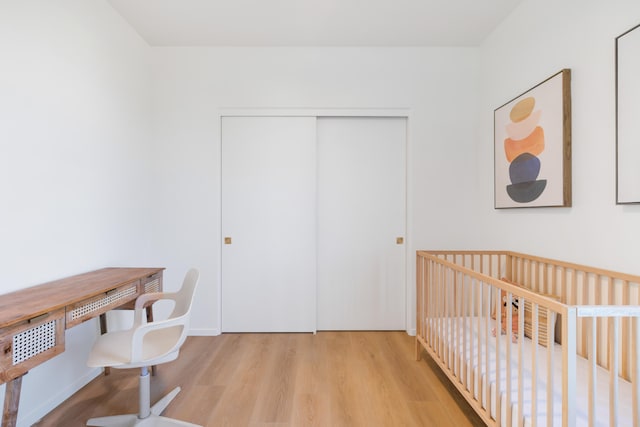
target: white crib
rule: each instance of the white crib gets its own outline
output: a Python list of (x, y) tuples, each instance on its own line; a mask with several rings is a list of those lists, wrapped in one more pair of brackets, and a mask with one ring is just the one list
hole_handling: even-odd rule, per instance
[(638, 408), (640, 404), (639, 359), (640, 277), (507, 251), (417, 251), (417, 312), (416, 356), (419, 360), (423, 347), (488, 426), (639, 426)]

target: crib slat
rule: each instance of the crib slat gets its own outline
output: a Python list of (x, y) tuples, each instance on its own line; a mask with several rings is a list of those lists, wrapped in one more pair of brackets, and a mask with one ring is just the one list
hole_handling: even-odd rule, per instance
[(531, 368), (532, 376), (532, 399), (531, 397), (532, 405), (532, 425), (537, 427), (538, 423), (537, 421), (538, 403), (537, 389), (538, 383), (538, 347), (537, 343), (539, 342), (538, 337), (538, 304), (534, 302), (532, 304), (532, 370)]
[(439, 291), (438, 289), (439, 285), (438, 276), (440, 268), (439, 264), (432, 269), (432, 313), (431, 324), (432, 336), (431, 347), (435, 353), (439, 355), (438, 339), (439, 305)]
[(464, 321), (465, 323), (463, 310), (465, 297), (464, 286), (464, 273), (460, 272), (458, 275), (459, 280), (458, 287), (461, 295), (458, 297), (456, 313), (456, 331), (459, 344), (456, 350), (456, 362), (458, 366), (458, 379), (462, 384), (464, 373), (463, 368), (464, 346)]
[(589, 427), (594, 427), (597, 419), (596, 406), (596, 400), (597, 378), (596, 374), (597, 364), (597, 322), (595, 317), (588, 318), (588, 327), (590, 334), (588, 350), (589, 371), (588, 380), (588, 395), (589, 417)]
[(433, 341), (432, 334), (431, 336), (432, 328), (431, 319), (434, 318), (432, 308), (433, 300), (432, 296), (433, 286), (433, 282), (431, 274), (433, 266), (430, 260), (427, 260), (424, 269), (423, 273), (423, 277), (426, 277), (426, 282), (420, 282), (420, 288), (424, 294), (427, 316), (422, 315), (425, 313), (420, 313), (416, 314), (422, 319), (425, 318), (425, 328), (424, 332), (430, 338), (427, 340), (427, 344), (431, 345)]
[(547, 319), (547, 347), (546, 351), (547, 359), (547, 427), (553, 427), (553, 414), (554, 400), (553, 395), (554, 375), (553, 377), (554, 369), (554, 360), (553, 356), (555, 344), (555, 313), (548, 309), (546, 309)]
[(519, 301), (519, 306), (520, 310), (518, 318), (518, 338), (518, 411), (517, 426), (520, 426), (523, 421), (523, 406), (524, 394), (523, 385), (524, 381), (523, 372), (523, 355), (524, 329), (524, 308), (525, 301), (522, 297)]
[(465, 335), (465, 341), (468, 342), (469, 350), (469, 358), (465, 358), (465, 368), (467, 371), (466, 377), (467, 383), (467, 390), (472, 391), (473, 372), (472, 367), (474, 358), (473, 341), (473, 319), (476, 312), (475, 309), (475, 292), (474, 279), (469, 276), (469, 286), (470, 298), (469, 302), (467, 327), (468, 335)]
[(618, 426), (618, 422), (619, 416), (618, 411), (619, 407), (618, 400), (618, 381), (619, 363), (618, 354), (619, 332), (619, 318), (613, 317), (609, 319), (609, 351), (610, 359), (609, 363), (610, 381), (609, 401), (610, 407), (610, 426)]
[(453, 351), (454, 361), (453, 367), (455, 375), (459, 382), (461, 381), (460, 352), (460, 349), (462, 345), (461, 336), (460, 315), (461, 317), (460, 308), (460, 303), (462, 295), (461, 284), (459, 280), (462, 275), (462, 272), (454, 272), (454, 301), (453, 314), (454, 318), (452, 327), (454, 328), (453, 333), (454, 353)]
[(435, 301), (435, 290), (434, 267), (430, 261), (427, 272), (429, 283), (427, 290), (429, 296), (427, 301), (429, 313), (428, 322), (428, 331), (430, 339), (429, 341), (429, 345), (432, 349), (435, 341), (434, 332), (434, 324), (432, 320), (436, 318), (436, 314), (434, 309)]
[(439, 320), (440, 325), (438, 338), (439, 342), (439, 350), (444, 365), (446, 366), (447, 361), (446, 356), (446, 340), (448, 339), (446, 335), (446, 317), (446, 269), (447, 268), (443, 267), (441, 273), (440, 284), (439, 288), (441, 302), (439, 303), (441, 304)]
[[(599, 306), (604, 305), (609, 303), (607, 302), (602, 302), (602, 291), (598, 286), (601, 282), (602, 278), (598, 275), (595, 275), (595, 287), (594, 285), (595, 299), (593, 301), (589, 299), (589, 292), (585, 290), (586, 296), (584, 301), (581, 302), (584, 304), (593, 304)], [(603, 338), (605, 333), (608, 333), (609, 329), (607, 327), (607, 320), (600, 318), (598, 321), (598, 336)], [(600, 363), (608, 367), (610, 362), (601, 354), (597, 355)], [(605, 354), (611, 356), (611, 352), (606, 352)], [(585, 284), (589, 283), (585, 278)], [(585, 276), (587, 275), (585, 272)]]
[[(622, 340), (621, 341), (622, 348), (621, 357), (621, 373), (624, 378), (630, 378), (631, 365), (632, 361), (628, 358), (631, 352), (631, 341), (630, 326), (631, 318), (622, 318), (621, 333)], [(621, 282), (622, 290), (622, 304), (630, 304), (629, 286), (631, 285), (625, 280)]]
[(466, 282), (467, 279), (466, 274), (462, 274), (462, 281), (461, 285), (462, 289), (462, 299), (461, 312), (461, 331), (460, 331), (462, 343), (462, 353), (459, 358), (461, 369), (461, 374), (462, 382), (466, 390), (467, 380), (467, 371), (466, 367), (467, 353), (467, 341), (468, 343), (467, 334), (468, 310), (467, 306), (468, 294), (468, 288)]
[(441, 301), (441, 309), (440, 307), (441, 316), (439, 316), (440, 326), (439, 340), (439, 344), (441, 355), (443, 362), (446, 366), (447, 361), (446, 356), (446, 341), (449, 339), (446, 335), (446, 267), (443, 267), (441, 273), (440, 284), (439, 289)]
[(447, 312), (447, 301), (448, 303), (447, 291), (448, 267), (444, 267), (442, 283), (440, 288), (442, 301), (442, 332), (440, 336), (441, 345), (443, 356), (443, 361), (447, 369), (449, 368), (448, 357), (448, 349), (447, 342), (451, 339), (448, 335), (448, 331)]
[(506, 278), (511, 279), (512, 279), (512, 272), (511, 255), (506, 255), (503, 260), (503, 256), (498, 256), (497, 262), (498, 264), (498, 275), (501, 275), (503, 262), (505, 266), (505, 270), (504, 274)]
[(450, 357), (451, 351), (451, 346), (450, 315), (449, 309), (450, 307), (451, 289), (449, 285), (451, 282), (450, 278), (451, 276), (451, 269), (447, 267), (445, 278), (443, 283), (444, 307), (444, 334), (442, 338), (444, 351), (445, 351), (445, 362), (448, 369), (451, 370), (451, 361)]
[(501, 307), (502, 303), (501, 298), (501, 289), (493, 288), (498, 291), (496, 293), (496, 338), (495, 336), (496, 344), (496, 349), (495, 366), (496, 372), (495, 389), (496, 389), (494, 398), (496, 402), (496, 422), (499, 427), (501, 424), (501, 408), (500, 387), (501, 381), (500, 358), (501, 351), (500, 340), (502, 324)]
[(574, 398), (576, 391), (576, 324), (576, 311), (575, 307), (567, 307), (562, 316), (562, 347), (563, 355), (562, 359), (563, 367), (563, 402), (562, 411), (563, 427), (576, 425), (576, 403)]
[(571, 277), (571, 285), (573, 286), (574, 292), (572, 305), (578, 305), (582, 304), (582, 300), (578, 291), (578, 276), (575, 271), (576, 270), (569, 270), (568, 268), (566, 269), (567, 273), (572, 272)]
[(415, 357), (416, 361), (419, 361), (420, 349), (417, 338), (423, 336), (423, 331), (421, 319), (422, 315), (420, 314), (424, 312), (424, 308), (421, 303), (422, 299), (422, 290), (424, 283), (422, 277), (423, 262), (421, 258), (416, 254), (416, 278), (417, 282), (416, 289), (416, 329), (415, 352)]
[(563, 296), (562, 293), (558, 293), (557, 280), (557, 271), (556, 266), (557, 265), (553, 264), (546, 268), (550, 268), (549, 275), (550, 273), (549, 292), (550, 293), (554, 295), (559, 295), (562, 302), (564, 302)]
[(454, 377), (457, 377), (456, 370), (455, 356), (457, 353), (457, 344), (456, 317), (456, 311), (457, 287), (456, 283), (457, 273), (456, 271), (450, 269), (449, 274), (450, 275), (448, 283), (449, 285), (447, 314), (448, 336), (447, 334), (449, 353), (449, 367)]
[(478, 281), (478, 303), (479, 305), (477, 321), (477, 358), (478, 358), (476, 371), (474, 381), (474, 388), (477, 395), (476, 396), (480, 403), (482, 403), (482, 383), (481, 385), (482, 373), (482, 331), (483, 331), (481, 322), (483, 311), (483, 283), (480, 281)]
[(638, 427), (640, 423), (639, 419), (640, 417), (639, 411), (640, 403), (640, 327), (640, 322), (638, 317), (632, 317), (632, 358), (633, 362), (632, 367), (632, 375), (631, 379), (632, 383), (632, 397), (633, 419), (633, 426)]
[(607, 280), (606, 281), (608, 289), (608, 294), (607, 299), (608, 297), (606, 304), (611, 305), (615, 304), (615, 290), (613, 278), (611, 276), (607, 275), (608, 276), (605, 276)]
[(439, 348), (439, 317), (440, 299), (439, 285), (440, 287), (439, 278), (439, 271), (441, 270), (441, 266), (438, 264), (433, 269), (432, 273), (433, 277), (432, 296), (432, 341), (431, 346), (435, 353), (440, 357)]
[(447, 357), (447, 366), (450, 372), (452, 371), (452, 353), (454, 350), (455, 342), (453, 339), (453, 334), (451, 326), (451, 322), (453, 317), (451, 311), (451, 301), (455, 294), (455, 288), (452, 287), (452, 275), (453, 273), (451, 268), (447, 268), (447, 276), (445, 282), (445, 322), (446, 334), (444, 338)]
[[(423, 304), (424, 298), (423, 294), (424, 290), (424, 261), (418, 256), (416, 260), (417, 270), (417, 280), (416, 297), (417, 301), (416, 314), (416, 336), (419, 337), (426, 338), (424, 334), (424, 325), (421, 319), (425, 317), (423, 315), (426, 311), (426, 310)], [(420, 360), (421, 349), (418, 345), (418, 341), (416, 338), (415, 355), (416, 360)]]
[(456, 365), (457, 345), (458, 345), (457, 338), (457, 331), (456, 327), (457, 323), (456, 311), (457, 293), (458, 295), (456, 282), (457, 276), (457, 272), (454, 270), (450, 270), (450, 279), (449, 284), (451, 284), (451, 291), (447, 294), (449, 295), (448, 316), (448, 321), (449, 333), (448, 337), (449, 343), (448, 342), (449, 352), (450, 368), (454, 376), (457, 377), (456, 369), (457, 363)]
[(444, 268), (442, 265), (438, 265), (435, 274), (435, 278), (436, 282), (434, 303), (435, 305), (434, 309), (436, 316), (435, 318), (436, 320), (435, 336), (436, 350), (440, 358), (441, 356), (441, 328), (443, 312), (443, 294), (442, 290), (443, 284), (443, 272)]
[(507, 292), (507, 299), (506, 303), (507, 309), (506, 320), (506, 324), (505, 328), (507, 332), (506, 337), (506, 400), (506, 422), (510, 422), (512, 419), (511, 384), (511, 361), (512, 333), (513, 328), (512, 324), (513, 320), (513, 311), (512, 298), (513, 296), (511, 292)]
[(460, 278), (459, 288), (460, 286), (460, 296), (458, 302), (458, 308), (456, 318), (456, 331), (458, 335), (459, 346), (457, 347), (458, 352), (456, 357), (456, 361), (458, 365), (459, 382), (463, 383), (465, 374), (463, 365), (464, 361), (464, 357), (466, 357), (465, 329), (464, 324), (465, 326), (466, 319), (464, 311), (466, 295), (464, 291), (464, 275), (462, 272), (459, 274)]
[(435, 327), (435, 350), (441, 360), (442, 360), (442, 333), (443, 303), (443, 294), (442, 290), (443, 284), (443, 272), (444, 268), (442, 265), (438, 265), (436, 276), (436, 283), (435, 290), (436, 294), (435, 303), (436, 322)]
[(490, 418), (491, 403), (490, 398), (490, 359), (489, 354), (490, 326), (489, 319), (490, 321), (491, 293), (492, 289), (488, 284), (486, 288), (487, 292), (487, 303), (485, 311), (485, 324), (484, 343), (485, 353), (484, 390), (484, 394), (483, 396), (488, 414)]

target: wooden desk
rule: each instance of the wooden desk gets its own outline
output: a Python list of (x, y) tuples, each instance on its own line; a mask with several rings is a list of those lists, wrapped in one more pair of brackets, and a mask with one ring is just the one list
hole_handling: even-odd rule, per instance
[(0, 385), (7, 382), (2, 422), (2, 427), (14, 427), (17, 419), (22, 376), (30, 369), (63, 352), (65, 347), (65, 330), (85, 321), (103, 314), (110, 310), (123, 307), (130, 308), (137, 297), (143, 293), (162, 291), (162, 268), (106, 268), (31, 287), (0, 296)]

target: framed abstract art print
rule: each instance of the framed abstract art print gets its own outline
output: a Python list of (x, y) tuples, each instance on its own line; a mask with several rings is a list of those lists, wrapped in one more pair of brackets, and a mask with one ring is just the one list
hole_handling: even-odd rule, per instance
[(494, 205), (495, 209), (537, 207), (564, 207), (571, 206), (571, 104), (570, 85), (571, 75), (569, 69), (564, 69), (494, 110)]

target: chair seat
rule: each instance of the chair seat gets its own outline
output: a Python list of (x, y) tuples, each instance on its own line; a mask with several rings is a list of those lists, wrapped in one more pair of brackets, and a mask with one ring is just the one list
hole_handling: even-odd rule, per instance
[(145, 337), (142, 353), (142, 360), (135, 363), (131, 363), (131, 350), (133, 330), (114, 331), (100, 336), (94, 345), (87, 361), (87, 366), (92, 367), (135, 368), (149, 365), (151, 360), (154, 365), (174, 360), (178, 357), (179, 352), (179, 348), (174, 351), (170, 351), (182, 332), (180, 327), (174, 327), (149, 332)]

